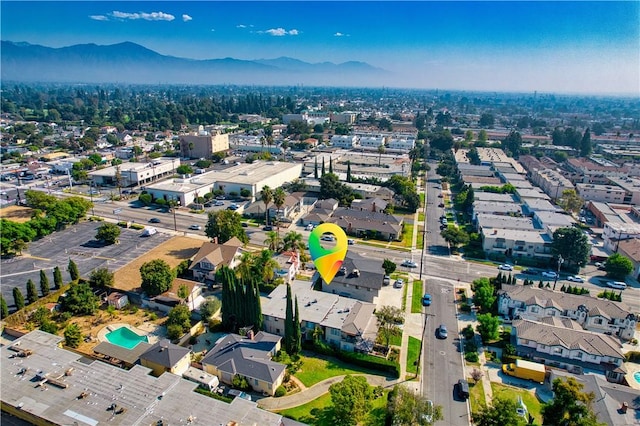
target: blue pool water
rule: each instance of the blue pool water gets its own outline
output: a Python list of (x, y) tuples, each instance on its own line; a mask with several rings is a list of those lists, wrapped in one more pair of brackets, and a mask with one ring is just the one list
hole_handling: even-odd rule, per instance
[(640, 371), (636, 371), (638, 372), (635, 372), (633, 376), (636, 382), (639, 383), (640, 383)]
[(148, 342), (147, 336), (141, 336), (132, 331), (126, 327), (121, 327), (117, 329), (112, 331), (105, 336), (110, 343), (123, 347), (130, 350), (134, 348), (141, 342)]

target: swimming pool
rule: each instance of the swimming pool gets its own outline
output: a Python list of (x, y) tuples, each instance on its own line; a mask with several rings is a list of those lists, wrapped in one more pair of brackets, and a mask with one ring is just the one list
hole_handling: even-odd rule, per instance
[(640, 371), (636, 371), (638, 372), (635, 372), (633, 376), (636, 382), (640, 384)]
[(145, 336), (141, 336), (126, 327), (121, 327), (108, 333), (105, 336), (110, 343), (123, 347), (130, 350), (134, 348), (141, 342), (148, 342), (148, 338)]

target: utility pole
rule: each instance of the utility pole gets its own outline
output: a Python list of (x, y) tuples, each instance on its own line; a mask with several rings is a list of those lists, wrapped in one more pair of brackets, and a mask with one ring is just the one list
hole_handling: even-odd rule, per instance
[(564, 259), (560, 254), (557, 261), (557, 270), (555, 279), (554, 284), (553, 290), (555, 291), (556, 289), (556, 287), (559, 276), (561, 265), (563, 264), (564, 260)]

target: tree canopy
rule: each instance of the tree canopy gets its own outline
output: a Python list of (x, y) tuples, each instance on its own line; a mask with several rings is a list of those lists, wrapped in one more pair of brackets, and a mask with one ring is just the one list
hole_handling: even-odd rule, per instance
[(586, 393), (582, 391), (583, 385), (573, 377), (569, 377), (565, 380), (558, 378), (553, 381), (552, 387), (554, 394), (554, 398), (548, 402), (542, 405), (542, 409), (543, 425), (566, 426), (603, 426), (606, 424), (597, 421), (597, 417), (593, 412), (591, 406), (595, 397), (594, 393)]
[(208, 213), (208, 221), (205, 227), (205, 235), (212, 239), (217, 238), (218, 243), (222, 244), (230, 240), (231, 238), (236, 237), (245, 244), (249, 242), (249, 239), (243, 227), (242, 228), (241, 216), (234, 211), (228, 210), (220, 210), (218, 211), (212, 211)]
[(578, 228), (573, 227), (557, 228), (553, 234), (552, 251), (554, 255), (562, 257), (567, 265), (576, 265), (582, 267), (589, 261), (590, 245), (588, 237)]
[(103, 288), (112, 287), (114, 283), (114, 274), (106, 268), (97, 268), (90, 273), (89, 278), (89, 283), (92, 287), (99, 288)]
[(216, 280), (222, 283), (222, 309), (221, 313), (223, 326), (228, 330), (235, 332), (240, 328), (248, 326), (252, 326), (254, 330), (261, 330), (263, 321), (258, 284), (255, 276), (243, 277), (238, 279), (233, 270), (223, 265), (216, 274)]
[(170, 289), (174, 278), (175, 278), (174, 273), (166, 262), (160, 259), (156, 259), (145, 263), (140, 267), (140, 272), (142, 280), (141, 288), (150, 297), (158, 295)]
[(622, 280), (633, 271), (633, 262), (628, 258), (618, 253), (615, 253), (608, 257), (605, 263), (605, 270), (608, 276), (613, 278)]
[(489, 312), (493, 306), (496, 300), (495, 289), (488, 278), (485, 277), (474, 280), (472, 284), (472, 288), (474, 292), (473, 300), (475, 305), (479, 308), (481, 312)]
[(391, 260), (385, 258), (382, 265), (383, 270), (384, 270), (386, 275), (390, 275), (396, 270), (397, 266), (397, 264)]
[(89, 284), (82, 282), (76, 284), (72, 284), (66, 292), (64, 297), (61, 297), (59, 303), (63, 312), (69, 312), (75, 315), (92, 315), (99, 306), (99, 299), (93, 292)]
[(108, 245), (116, 243), (121, 233), (121, 229), (117, 224), (111, 223), (103, 223), (98, 229), (96, 235), (96, 239), (103, 242)]
[(492, 340), (496, 340), (499, 336), (499, 331), (500, 321), (498, 317), (488, 313), (486, 314), (481, 314), (477, 316), (478, 325), (477, 328), (478, 333), (480, 334), (484, 342)]
[(371, 408), (371, 402), (373, 398), (373, 391), (371, 387), (363, 376), (355, 376), (347, 375), (341, 382), (332, 384), (329, 388), (334, 414), (334, 420), (335, 424), (344, 425), (356, 425), (368, 413)]
[(497, 397), (492, 400), (490, 405), (481, 408), (479, 412), (473, 414), (473, 421), (476, 426), (494, 426), (499, 425), (508, 426), (523, 426), (527, 424), (526, 420), (519, 416), (516, 408), (519, 408), (518, 404), (515, 400), (503, 397)]
[[(393, 419), (391, 424), (398, 425), (430, 425), (439, 420), (443, 420), (442, 410), (442, 406), (434, 406), (428, 402), (427, 398), (421, 396), (405, 386), (397, 385), (394, 389), (388, 408)], [(427, 422), (425, 415), (431, 416), (431, 422)]]

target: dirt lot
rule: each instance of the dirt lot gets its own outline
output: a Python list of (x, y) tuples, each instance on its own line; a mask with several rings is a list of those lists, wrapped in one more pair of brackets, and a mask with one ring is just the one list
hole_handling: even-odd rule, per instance
[(0, 209), (0, 217), (9, 220), (20, 223), (24, 223), (30, 220), (32, 211), (32, 209), (27, 207), (17, 206), (8, 206)]
[(116, 271), (114, 275), (115, 281), (115, 287), (124, 290), (134, 290), (139, 288), (141, 280), (139, 269), (146, 262), (156, 259), (161, 259), (167, 262), (173, 268), (177, 266), (181, 261), (191, 258), (199, 249), (202, 245), (203, 241), (186, 237), (181, 237), (177, 236), (172, 238), (144, 255), (137, 258), (128, 264)]

